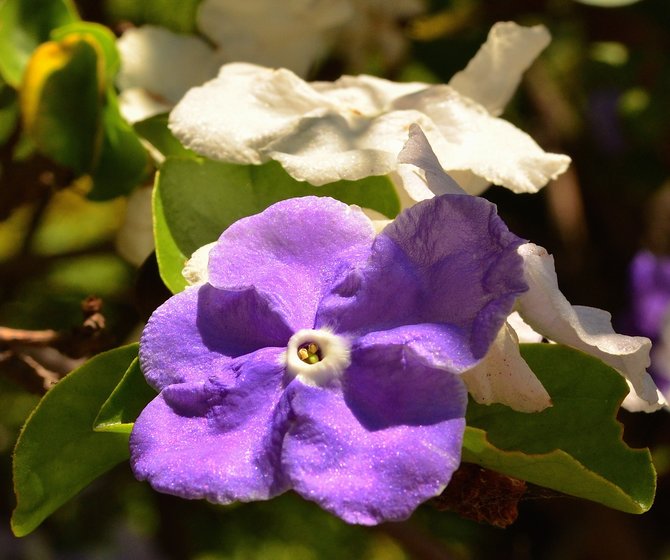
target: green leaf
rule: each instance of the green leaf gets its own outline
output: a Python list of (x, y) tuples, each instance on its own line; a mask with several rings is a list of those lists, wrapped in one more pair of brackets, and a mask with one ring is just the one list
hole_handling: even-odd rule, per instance
[(50, 35), (52, 40), (57, 41), (61, 41), (74, 35), (80, 38), (84, 37), (88, 38), (91, 43), (97, 46), (104, 62), (104, 66), (106, 82), (108, 87), (113, 87), (115, 78), (120, 66), (120, 58), (116, 46), (116, 39), (113, 33), (106, 27), (100, 24), (90, 22), (76, 21), (53, 30)]
[(28, 65), (20, 94), (21, 107), (26, 131), (41, 153), (78, 173), (82, 173), (90, 168), (96, 155), (96, 145), (99, 140), (99, 123), (102, 106), (102, 94), (98, 69), (98, 53), (95, 46), (85, 39), (71, 36), (58, 42), (50, 41), (42, 44), (34, 53)]
[(94, 424), (94, 430), (102, 432), (116, 432), (129, 434), (138, 415), (156, 395), (156, 391), (148, 385), (140, 368), (139, 360), (135, 359), (131, 364), (120, 382), (100, 410)]
[(194, 152), (184, 147), (168, 128), (168, 112), (150, 117), (134, 124), (134, 129), (139, 135), (150, 143), (162, 154), (166, 157), (170, 156), (197, 157)]
[(127, 20), (137, 25), (146, 24), (152, 24), (162, 26), (177, 32), (192, 33), (196, 31), (196, 20), (197, 8), (202, 0), (143, 0), (139, 2), (135, 0), (106, 0), (105, 9), (109, 18), (115, 21)]
[(19, 113), (18, 99), (15, 91), (0, 79), (0, 146), (4, 145), (14, 131), (18, 123)]
[(137, 355), (137, 343), (98, 355), (67, 376), (45, 395), (26, 423), (17, 442), (13, 459), (14, 485), (17, 501), (11, 522), (15, 536), (23, 536), (34, 530), (42, 521), (96, 478), (129, 456), (127, 434), (93, 432), (93, 425), (99, 410)]
[(20, 86), (26, 65), (34, 50), (43, 42), (47, 40), (52, 29), (79, 20), (78, 16), (73, 3), (68, 0), (4, 0), (0, 5), (0, 73), (6, 82), (16, 89)]
[(395, 217), (400, 210), (399, 201), (389, 177), (369, 177), (360, 181), (341, 181), (318, 188), (291, 178), (277, 162), (271, 162), (258, 166), (244, 166), (211, 161), (206, 159), (169, 157), (162, 166), (157, 180), (154, 201), (156, 250), (161, 276), (168, 287), (174, 292), (180, 291), (186, 285), (180, 274), (185, 260), (198, 248), (217, 239), (224, 230), (238, 219), (260, 212), (272, 204), (285, 199), (310, 195), (334, 197), (347, 203), (374, 209), (390, 218)]
[(107, 100), (102, 112), (102, 145), (100, 153), (91, 173), (93, 181), (93, 187), (88, 197), (93, 200), (105, 200), (127, 194), (144, 180), (148, 173), (149, 165), (148, 155), (139, 138), (133, 129), (120, 114), (117, 97), (113, 89), (109, 88), (107, 92)]
[(160, 182), (161, 172), (156, 173), (156, 180), (152, 195), (152, 209), (156, 259), (162, 281), (172, 293), (177, 293), (185, 289), (187, 283), (182, 274), (182, 269), (188, 257), (180, 250), (168, 225), (169, 221), (164, 208), (162, 196), (158, 186)]
[(551, 395), (553, 406), (539, 413), (529, 414), (517, 412), (503, 405), (479, 405), (473, 402), (469, 403), (463, 453), (463, 460), (545, 487), (600, 503), (630, 513), (642, 513), (652, 506), (655, 490), (655, 473), (648, 450), (631, 449), (622, 440), (623, 428), (615, 417), (628, 388), (622, 377), (614, 370), (597, 359), (570, 348), (552, 344), (522, 345), (522, 355)]

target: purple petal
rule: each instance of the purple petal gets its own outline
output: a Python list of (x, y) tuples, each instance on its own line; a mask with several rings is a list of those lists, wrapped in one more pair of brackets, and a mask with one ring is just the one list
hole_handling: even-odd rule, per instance
[(440, 493), (448, 483), (459, 462), (465, 424), (466, 390), (458, 377), (423, 365), (412, 353), (399, 346), (386, 349), (358, 349), (354, 361), (346, 373), (342, 387), (316, 388), (293, 382), (287, 391), (292, 414), (292, 424), (285, 439), (282, 462), (294, 488), (298, 493), (348, 522), (368, 525), (407, 518), (420, 503)]
[(153, 313), (141, 337), (140, 358), (142, 369), (149, 383), (158, 390), (174, 383), (203, 381), (212, 375), (222, 375), (230, 370), (226, 367), (232, 358), (266, 347), (276, 347), (285, 346), (292, 333), (280, 315), (271, 308), (267, 299), (252, 290), (233, 292), (218, 290), (209, 285), (189, 288), (169, 299)]
[(388, 330), (369, 333), (357, 339), (352, 348), (360, 358), (363, 352), (376, 351), (383, 353), (396, 352), (400, 349), (412, 352), (416, 358), (426, 365), (435, 368), (445, 370), (452, 373), (461, 373), (475, 366), (480, 361), (473, 356), (468, 347), (468, 333), (450, 325), (428, 323), (430, 324), (407, 325)]
[(337, 276), (350, 267), (367, 259), (374, 234), (371, 222), (361, 211), (335, 200), (321, 197), (305, 197), (281, 201), (257, 215), (237, 221), (225, 231), (210, 254), (209, 269), (209, 281), (213, 286), (233, 290), (245, 289), (253, 286), (268, 299), (272, 308), (280, 312), (294, 330), (313, 327), (318, 302)]
[(221, 379), (172, 385), (164, 389), (145, 409), (135, 423), (130, 442), (131, 464), (136, 477), (141, 480), (148, 480), (155, 490), (191, 499), (202, 498), (217, 503), (268, 499), (285, 491), (288, 485), (280, 464), (280, 448), (286, 426), (284, 409), (278, 405), (283, 391), (283, 370), (278, 349), (265, 349), (231, 362), (231, 376), (236, 378), (234, 385), (229, 387)]
[(630, 266), (630, 278), (632, 302), (632, 320), (634, 333), (649, 337), (653, 340), (658, 338), (662, 328), (664, 319), (670, 309), (670, 256), (658, 256), (647, 251), (637, 253)]
[(369, 262), (341, 279), (323, 300), (317, 315), (317, 327), (327, 326), (338, 332), (361, 333), (385, 330), (408, 324), (433, 323), (450, 324), (466, 333), (471, 352), (478, 359), (484, 355), (510, 312), (517, 297), (528, 288), (523, 279), (522, 259), (515, 253), (522, 240), (510, 232), (498, 216), (494, 205), (480, 198), (463, 195), (444, 195), (419, 203), (402, 213), (376, 238)]

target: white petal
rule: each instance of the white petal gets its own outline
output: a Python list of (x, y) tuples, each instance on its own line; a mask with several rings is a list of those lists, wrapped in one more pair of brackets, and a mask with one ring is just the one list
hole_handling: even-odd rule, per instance
[(475, 401), (481, 404), (502, 403), (520, 412), (537, 412), (551, 406), (551, 400), (549, 395), (535, 375), (520, 355), (518, 341), (514, 332), (506, 323), (501, 329), (485, 357), (477, 366), (461, 375)]
[(374, 175), (386, 174), (397, 169), (396, 159), (405, 142), (410, 125), (415, 122), (423, 129), (444, 169), (477, 174), (475, 185), (480, 192), (490, 181), (520, 192), (534, 192), (567, 168), (569, 157), (544, 153), (530, 137), (505, 121), (490, 116), (483, 107), (464, 97), (448, 86), (432, 86), (417, 83), (399, 84), (368, 76), (346, 76), (333, 83), (318, 82), (310, 85), (288, 70), (273, 70), (248, 64), (237, 63), (224, 66), (216, 79), (189, 91), (171, 114), (170, 125), (173, 132), (186, 146), (207, 157), (236, 163), (257, 164), (272, 159), (278, 160), (294, 178), (319, 185), (343, 179), (355, 180)]
[(416, 124), (411, 124), (409, 134), (409, 138), (398, 156), (398, 174), (401, 179), (402, 185), (412, 201), (416, 202), (444, 194), (466, 194), (449, 175), (445, 173), (421, 128)]
[(204, 284), (208, 282), (208, 271), (209, 255), (216, 242), (212, 242), (196, 250), (186, 262), (182, 271), (182, 275), (191, 286)]
[(668, 403), (664, 395), (656, 387), (657, 395), (656, 402), (651, 404), (644, 400), (639, 396), (630, 382), (631, 381), (626, 380), (629, 387), (629, 393), (624, 400), (621, 406), (630, 412), (653, 412), (668, 407)]
[(233, 63), (222, 67), (217, 78), (190, 90), (170, 115), (170, 129), (187, 147), (209, 158), (244, 164), (259, 164), (269, 159), (262, 151), (269, 142), (292, 133), (296, 128), (305, 114), (323, 112), (329, 102), (293, 73), (286, 69), (275, 70), (244, 63)]
[(500, 115), (516, 90), (523, 74), (539, 54), (550, 43), (550, 35), (544, 26), (522, 27), (513, 22), (498, 22), (491, 28), (487, 40), (464, 70), (454, 75), (448, 84), (458, 91), (481, 104), (494, 116)]
[(124, 221), (117, 235), (116, 248), (119, 254), (130, 263), (139, 267), (154, 249), (151, 202), (152, 196), (152, 186), (143, 186), (134, 190), (128, 198)]
[(275, 67), (285, 67), (303, 76), (317, 60), (323, 57), (331, 41), (331, 32), (353, 16), (349, 0), (284, 0), (280, 7), (275, 0), (204, 0), (199, 7), (198, 18), (199, 28), (226, 54), (227, 60), (248, 62)]
[[(443, 168), (452, 175), (461, 187), (471, 194), (480, 194), (482, 185), (490, 183), (504, 186), (517, 193), (536, 192), (550, 180), (555, 178), (566, 170), (570, 162), (570, 157), (544, 152), (531, 137), (503, 119), (492, 117), (482, 106), (463, 96), (450, 87), (442, 85), (429, 87), (396, 100), (393, 105), (393, 109), (411, 109), (427, 116), (440, 133), (436, 134), (422, 126)], [(469, 171), (484, 180), (467, 185), (453, 171)]]
[(507, 321), (508, 325), (513, 329), (520, 342), (525, 343), (537, 343), (542, 342), (543, 335), (532, 329), (532, 327), (525, 322), (518, 312), (515, 311), (508, 316)]
[(374, 119), (365, 119), (364, 124), (349, 120), (338, 114), (325, 115), (320, 117), (303, 119), (295, 130), (267, 146), (268, 155), (281, 163), (288, 173), (297, 179), (307, 181), (314, 185), (320, 185), (344, 179), (349, 180), (356, 180), (375, 175), (383, 175), (392, 172), (397, 167), (397, 154), (401, 149), (410, 124), (417, 120), (426, 122), (425, 116), (409, 111), (384, 114)]
[(172, 105), (179, 101), (189, 88), (202, 83), (213, 76), (221, 62), (210, 47), (203, 41), (195, 36), (178, 34), (161, 27), (147, 25), (127, 30), (116, 42), (121, 58), (121, 67), (116, 84), (122, 89), (143, 88), (167, 104)]
[(135, 123), (155, 115), (169, 111), (172, 106), (166, 102), (153, 96), (146, 90), (142, 88), (130, 88), (120, 92), (119, 99), (119, 104), (120, 112), (127, 121), (131, 123)]
[(638, 395), (652, 407), (658, 405), (658, 395), (655, 385), (646, 370), (650, 363), (649, 354), (651, 344), (648, 338), (626, 336), (615, 333), (612, 327), (610, 314), (598, 309), (580, 306), (572, 306), (560, 291), (554, 267), (553, 258), (542, 247), (529, 243), (520, 247), (518, 251), (524, 260), (524, 275), (530, 289), (518, 299), (518, 310), (523, 319), (535, 330), (551, 340), (579, 349), (598, 358), (618, 371), (631, 383)]

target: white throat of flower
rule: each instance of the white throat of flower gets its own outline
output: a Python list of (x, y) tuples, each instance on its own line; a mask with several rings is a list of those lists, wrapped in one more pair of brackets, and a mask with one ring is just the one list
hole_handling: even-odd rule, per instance
[(346, 339), (325, 329), (302, 329), (294, 334), (290, 339), (285, 353), (283, 354), (288, 374), (296, 378), (306, 385), (313, 386), (322, 386), (333, 380), (339, 378), (351, 362), (349, 344)]

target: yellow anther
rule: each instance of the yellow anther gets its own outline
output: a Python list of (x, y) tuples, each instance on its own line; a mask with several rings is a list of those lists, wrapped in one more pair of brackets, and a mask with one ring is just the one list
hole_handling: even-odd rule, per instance
[(303, 361), (307, 361), (309, 357), (309, 353), (307, 349), (305, 348), (300, 348), (297, 353), (298, 353), (298, 357)]

